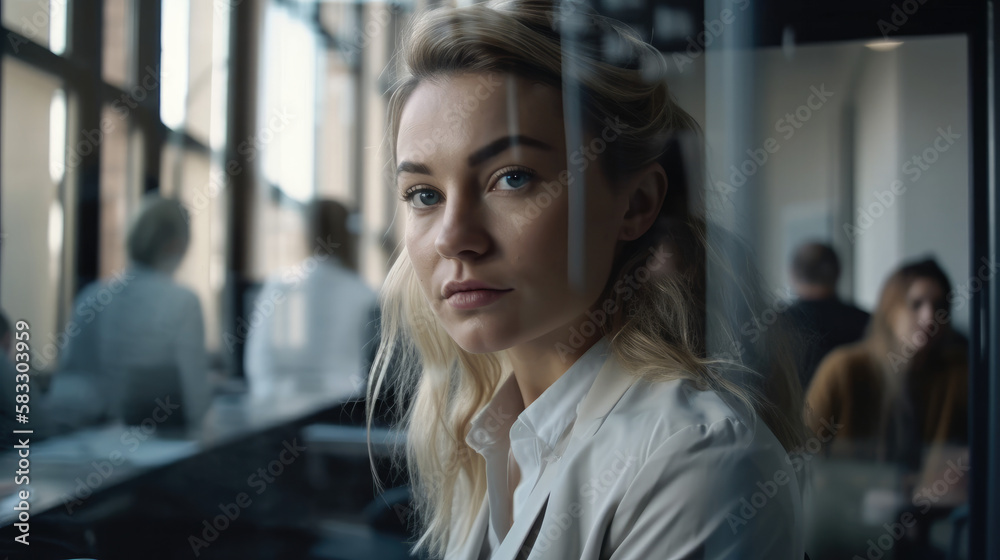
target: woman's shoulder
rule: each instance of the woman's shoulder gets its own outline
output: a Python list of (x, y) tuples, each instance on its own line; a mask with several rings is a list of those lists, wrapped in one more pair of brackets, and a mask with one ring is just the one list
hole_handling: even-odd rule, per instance
[(882, 377), (877, 374), (879, 367), (868, 345), (864, 340), (851, 344), (835, 348), (822, 359), (818, 365), (812, 381), (807, 390), (808, 395), (827, 393), (835, 387), (839, 387), (843, 390), (859, 385), (870, 386)]
[(861, 367), (868, 367), (871, 363), (871, 352), (866, 341), (862, 340), (857, 342), (837, 347), (830, 351), (823, 359), (820, 363), (819, 368), (855, 369)]
[[(662, 539), (675, 545), (695, 539), (721, 549), (748, 550), (756, 543), (756, 528), (775, 527), (791, 540), (783, 546), (791, 546), (800, 529), (800, 492), (797, 470), (785, 449), (763, 421), (744, 406), (712, 390), (701, 389), (690, 379), (677, 379), (666, 381), (637, 381), (623, 395), (597, 432), (585, 462), (588, 482), (583, 496), (593, 503), (608, 495), (606, 502), (616, 513), (608, 534), (608, 547), (629, 549), (644, 537), (634, 529), (656, 523)], [(746, 506), (746, 500), (757, 500)]]
[(727, 450), (736, 454), (751, 453), (758, 447), (782, 449), (776, 438), (752, 410), (732, 397), (724, 397), (715, 391), (697, 387), (691, 379), (675, 379), (666, 381), (637, 380), (626, 392), (605, 419), (597, 435), (603, 432), (601, 439), (610, 438), (609, 445), (631, 447), (641, 456), (650, 455), (656, 450), (665, 446), (680, 449), (706, 449)]

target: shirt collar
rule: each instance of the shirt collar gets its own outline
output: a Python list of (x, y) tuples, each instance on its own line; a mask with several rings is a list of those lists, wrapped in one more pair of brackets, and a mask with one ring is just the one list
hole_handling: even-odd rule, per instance
[(498, 443), (509, 444), (511, 439), (535, 438), (552, 452), (567, 429), (575, 420), (579, 406), (589, 391), (609, 355), (610, 341), (603, 336), (525, 410), (515, 375), (509, 375), (499, 388), (492, 399), (472, 420), (466, 442), (474, 450), (484, 456), (496, 448)]
[(484, 455), (496, 446), (498, 442), (509, 443), (508, 435), (510, 428), (518, 415), (524, 410), (523, 401), (516, 379), (513, 375), (509, 375), (494, 395), (490, 402), (474, 417), (470, 424), (470, 430), (466, 437), (466, 443), (479, 454)]

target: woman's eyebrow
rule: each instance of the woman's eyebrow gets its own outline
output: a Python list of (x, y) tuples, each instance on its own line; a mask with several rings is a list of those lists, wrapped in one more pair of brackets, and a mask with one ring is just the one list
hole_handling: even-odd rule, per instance
[[(549, 144), (525, 135), (517, 135), (499, 138), (473, 153), (468, 159), (468, 166), (474, 167), (516, 145), (522, 145), (551, 151), (553, 148)], [(396, 177), (403, 173), (409, 173), (429, 175), (433, 175), (429, 167), (425, 164), (408, 161), (403, 161), (397, 166)]]
[(405, 172), (409, 173), (429, 175), (433, 175), (428, 166), (424, 164), (407, 161), (403, 161), (398, 166), (396, 172), (396, 177)]
[(544, 142), (524, 135), (517, 135), (504, 137), (498, 139), (481, 148), (468, 157), (468, 166), (475, 167), (511, 147), (517, 145), (523, 145), (548, 150), (554, 149)]

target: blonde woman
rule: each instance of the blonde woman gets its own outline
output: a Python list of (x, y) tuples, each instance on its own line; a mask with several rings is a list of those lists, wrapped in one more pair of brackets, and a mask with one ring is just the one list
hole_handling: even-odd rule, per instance
[[(753, 374), (735, 352), (726, 361), (710, 356), (707, 334), (728, 332), (706, 312), (706, 299), (754, 300), (750, 291), (722, 295), (706, 290), (704, 226), (692, 212), (679, 155), (698, 127), (673, 101), (658, 73), (660, 54), (618, 24), (582, 11), (558, 14), (546, 3), (521, 2), (440, 9), (418, 16), (403, 46), (401, 78), (390, 99), (390, 162), (406, 219), (405, 241), (383, 287), (383, 334), (369, 390), (376, 395), (389, 385), (409, 405), (399, 412), (408, 429), (408, 459), (422, 533), (416, 546), (444, 559), (537, 559), (803, 558), (798, 481), (787, 451), (800, 443), (800, 390), (789, 362), (758, 343), (741, 354), (763, 357), (767, 375)], [(580, 118), (564, 120), (564, 100), (579, 93)], [(570, 48), (561, 35), (565, 23), (574, 25), (584, 40)], [(569, 237), (572, 212), (586, 220), (583, 238)], [(571, 145), (574, 123), (581, 124), (579, 146)], [(742, 267), (729, 260), (718, 264), (731, 272)], [(567, 66), (578, 81), (563, 83)]]

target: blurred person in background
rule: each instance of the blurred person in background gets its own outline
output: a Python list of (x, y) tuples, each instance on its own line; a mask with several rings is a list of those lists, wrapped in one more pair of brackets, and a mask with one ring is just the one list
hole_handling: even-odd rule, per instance
[[(871, 523), (893, 522), (908, 514), (915, 520), (894, 546), (897, 558), (943, 558), (944, 554), (930, 544), (933, 524), (967, 501), (968, 437), (968, 369), (966, 340), (951, 328), (951, 283), (934, 259), (902, 264), (885, 282), (866, 337), (858, 343), (837, 348), (822, 361), (807, 394), (806, 420), (824, 445), (834, 473), (841, 469), (856, 473), (825, 492), (838, 496), (831, 502)], [(859, 476), (884, 477), (879, 485), (869, 486), (859, 495), (853, 485)]]
[(832, 456), (883, 461), (897, 464), (910, 472), (920, 471), (926, 451), (934, 446), (950, 444), (960, 446), (968, 445), (968, 366), (965, 341), (952, 330), (950, 311), (951, 282), (934, 259), (905, 263), (889, 277), (884, 286), (867, 335), (861, 342), (836, 349), (821, 363), (807, 394), (808, 423), (819, 434), (825, 425), (840, 425), (829, 445)]
[(833, 248), (823, 243), (812, 242), (801, 245), (795, 252), (791, 262), (792, 289), (798, 299), (787, 309), (786, 314), (800, 334), (803, 346), (800, 350), (800, 380), (803, 388), (807, 388), (819, 364), (826, 355), (836, 347), (856, 342), (862, 338), (870, 317), (868, 313), (839, 299), (836, 292), (836, 287), (841, 271), (840, 262)]
[(74, 302), (71, 332), (46, 402), (51, 430), (58, 433), (88, 424), (111, 420), (139, 423), (146, 417), (154, 417), (160, 426), (198, 428), (210, 404), (212, 388), (209, 377), (201, 303), (195, 293), (172, 279), (190, 243), (189, 216), (180, 201), (152, 194), (145, 196), (128, 230), (126, 244), (129, 263), (124, 272), (113, 280), (96, 282), (82, 289)]
[(361, 394), (376, 346), (377, 313), (376, 294), (357, 273), (357, 242), (348, 225), (350, 212), (343, 204), (332, 200), (314, 200), (307, 209), (307, 241), (311, 256), (296, 266), (270, 278), (261, 289), (252, 313), (259, 314), (260, 320), (249, 330), (245, 351), (245, 368), (251, 392), (256, 396), (273, 396), (275, 392), (288, 393), (296, 385), (312, 394), (320, 391), (333, 399), (344, 399)]

